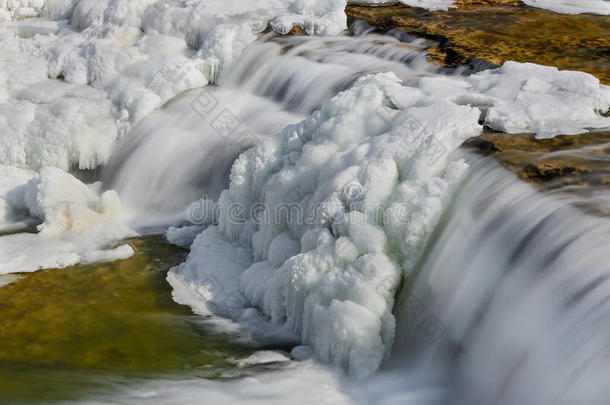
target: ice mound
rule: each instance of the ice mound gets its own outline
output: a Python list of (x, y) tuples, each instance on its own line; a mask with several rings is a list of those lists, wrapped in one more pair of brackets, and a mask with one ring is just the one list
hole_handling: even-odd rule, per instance
[(606, 0), (523, 0), (524, 3), (531, 6), (550, 10), (558, 13), (571, 14), (577, 14), (588, 13), (606, 15), (610, 15), (610, 3)]
[(507, 62), (499, 69), (484, 71), (467, 79), (474, 93), (478, 92), (492, 98), (493, 103), (486, 112), (485, 123), (495, 129), (511, 133), (530, 132), (536, 133), (538, 138), (546, 138), (561, 134), (568, 135), (583, 133), (592, 128), (610, 128), (610, 118), (600, 115), (607, 112), (610, 107), (610, 87), (600, 84), (598, 79), (587, 73), (572, 71), (560, 71), (556, 68), (527, 63)]
[[(391, 345), (394, 333), (393, 303), (397, 286), (416, 264), (452, 190), (468, 167), (463, 161), (452, 161), (447, 157), (467, 139), (481, 132), (480, 121), (498, 130), (535, 133), (540, 137), (582, 132), (589, 128), (610, 126), (610, 119), (599, 114), (610, 106), (610, 90), (591, 75), (529, 64), (509, 62), (502, 67), (467, 77), (428, 76), (413, 87), (402, 86), (394, 74), (378, 74), (359, 79), (352, 88), (339, 94), (306, 119), (243, 153), (233, 164), (229, 189), (222, 193), (209, 225), (192, 243), (188, 261), (172, 270), (167, 278), (174, 287), (174, 298), (203, 314), (214, 313), (234, 319), (258, 336), (279, 338), (283, 327), (312, 349), (319, 360), (344, 368), (358, 378), (376, 371)], [(190, 243), (194, 228), (186, 228), (183, 233), (172, 231), (172, 238)]]
[(132, 248), (125, 244), (116, 246), (116, 242), (135, 233), (120, 222), (121, 207), (117, 194), (113, 191), (101, 192), (101, 184), (85, 185), (71, 175), (56, 168), (46, 168), (27, 182), (11, 189), (6, 195), (14, 211), (27, 209), (30, 215), (43, 222), (38, 226), (39, 234), (24, 233), (0, 237), (0, 274), (16, 272), (29, 272), (44, 268), (61, 268), (79, 263), (88, 263), (120, 259), (129, 257), (134, 253)]
[(56, 168), (44, 168), (40, 174), (28, 182), (24, 197), (30, 214), (40, 219), (44, 222), (38, 227), (40, 232), (48, 234), (59, 233), (67, 231), (76, 232), (82, 232), (93, 225), (108, 222), (118, 217), (121, 211), (119, 198), (116, 192), (112, 190), (101, 192), (101, 183), (95, 183), (91, 185), (86, 185), (71, 175)]
[[(347, 369), (352, 376), (361, 377), (375, 371), (391, 346), (394, 330), (393, 304), (395, 292), (402, 276), (410, 271), (442, 210), (444, 198), (466, 169), (463, 160), (447, 164), (447, 155), (466, 139), (481, 132), (478, 109), (441, 100), (401, 111), (393, 101), (405, 91), (393, 74), (381, 74), (360, 79), (353, 88), (338, 95), (301, 123), (286, 128), (280, 133), (241, 155), (233, 167), (230, 187), (220, 197), (218, 225), (209, 227), (194, 240), (188, 260), (170, 272), (168, 279), (175, 289), (174, 298), (179, 302), (191, 305), (199, 314), (212, 312), (238, 320), (260, 335), (278, 335), (277, 329), (287, 328), (305, 344), (311, 346), (322, 361)], [(261, 318), (261, 312), (270, 320), (267, 324)]]
[(585, 133), (592, 129), (610, 128), (610, 117), (603, 117), (610, 107), (610, 87), (601, 84), (597, 78), (587, 73), (574, 71), (561, 71), (556, 68), (527, 63), (508, 62), (499, 68), (485, 71), (466, 77), (424, 77), (411, 92), (396, 96), (396, 103), (404, 107), (414, 105), (422, 99), (427, 101), (443, 99), (458, 104), (479, 107), (484, 124), (496, 130), (512, 133), (534, 133), (538, 139), (553, 137), (560, 134), (567, 135)]

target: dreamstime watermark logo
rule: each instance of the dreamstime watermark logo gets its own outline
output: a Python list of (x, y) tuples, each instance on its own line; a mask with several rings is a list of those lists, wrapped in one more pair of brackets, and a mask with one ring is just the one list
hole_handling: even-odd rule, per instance
[[(348, 203), (348, 212), (342, 207), (331, 208), (324, 202), (316, 205), (308, 212), (301, 202), (293, 201), (285, 201), (272, 205), (261, 202), (255, 203), (249, 206), (240, 202), (235, 202), (225, 205), (204, 198), (190, 205), (186, 212), (186, 221), (194, 225), (206, 225), (217, 224), (221, 215), (225, 223), (235, 225), (242, 225), (248, 222), (258, 226), (268, 225), (311, 226), (341, 226), (348, 223), (353, 225), (360, 224), (380, 225), (389, 223), (400, 224), (407, 223), (412, 208), (409, 202), (396, 202), (389, 205), (382, 203), (368, 203), (358, 200)], [(350, 212), (357, 212), (362, 215), (349, 216)], [(294, 195), (299, 195), (295, 190)], [(358, 194), (350, 194), (355, 197)]]
[[(262, 144), (264, 139), (249, 128), (247, 124), (240, 119), (231, 106), (223, 102), (214, 94), (214, 90), (205, 87), (190, 104), (192, 109), (215, 134), (228, 146), (232, 147), (237, 151), (242, 151)], [(279, 171), (283, 165), (283, 161), (272, 161), (272, 170)], [(278, 123), (274, 129), (270, 130), (269, 136), (279, 132), (285, 126)]]
[(415, 113), (411, 112), (407, 112), (408, 116), (398, 126), (395, 121), (396, 115), (392, 111), (398, 112), (403, 110), (396, 108), (392, 108), (385, 104), (394, 105), (391, 101), (387, 100), (387, 96), (375, 86), (371, 85), (364, 85), (361, 91), (362, 97), (370, 100), (379, 97), (386, 99), (386, 101), (381, 103), (375, 110), (376, 114), (392, 129), (392, 133), (398, 138), (400, 151), (412, 155), (418, 153), (422, 153), (426, 159), (426, 163), (431, 166), (437, 163), (449, 150), (442, 141), (434, 133), (430, 133), (435, 129), (428, 128), (426, 124), (419, 119)]
[(221, 139), (233, 144), (240, 145), (244, 148), (250, 147), (258, 144), (263, 141), (242, 122), (232, 110), (227, 106), (223, 105), (210, 89), (204, 88), (199, 94), (191, 103), (191, 107), (195, 113), (197, 113)]

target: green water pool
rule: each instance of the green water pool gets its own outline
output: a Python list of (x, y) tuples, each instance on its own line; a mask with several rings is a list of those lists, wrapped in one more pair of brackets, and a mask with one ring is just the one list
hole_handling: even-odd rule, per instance
[(170, 288), (164, 279), (168, 269), (184, 260), (187, 251), (168, 244), (160, 237), (147, 237), (128, 240), (137, 252), (132, 258), (110, 263), (71, 267), (59, 270), (45, 270), (23, 275), (17, 280), (0, 288), (0, 404), (37, 404), (79, 400), (98, 393), (107, 394), (117, 387), (130, 382), (164, 377), (177, 378), (183, 377), (222, 378), (241, 375), (248, 372), (235, 366), (235, 360), (251, 355), (256, 348), (232, 335), (213, 330), (203, 318), (195, 315), (188, 308), (172, 301)]

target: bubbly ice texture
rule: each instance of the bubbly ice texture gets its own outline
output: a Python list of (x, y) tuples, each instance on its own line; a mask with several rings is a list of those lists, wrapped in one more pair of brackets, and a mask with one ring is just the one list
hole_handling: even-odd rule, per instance
[[(276, 329), (286, 328), (307, 345), (311, 345), (321, 360), (347, 369), (352, 376), (360, 377), (376, 371), (391, 345), (394, 327), (393, 298), (401, 276), (401, 267), (407, 271), (417, 259), (422, 243), (441, 211), (444, 197), (467, 167), (461, 160), (447, 166), (447, 154), (480, 130), (478, 109), (440, 101), (402, 111), (394, 102), (404, 89), (394, 74), (379, 74), (359, 79), (351, 89), (339, 94), (299, 124), (293, 125), (242, 154), (233, 166), (230, 187), (220, 195), (218, 225), (209, 227), (193, 242), (188, 260), (170, 272), (168, 279), (175, 289), (175, 300), (193, 306), (198, 313), (213, 312), (245, 323), (256, 334), (277, 336)], [(250, 305), (257, 306), (270, 320), (269, 325)]]

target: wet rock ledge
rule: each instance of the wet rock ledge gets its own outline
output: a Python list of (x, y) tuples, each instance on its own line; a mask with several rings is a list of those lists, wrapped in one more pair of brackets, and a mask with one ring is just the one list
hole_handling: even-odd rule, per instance
[(593, 74), (606, 84), (610, 84), (610, 22), (609, 16), (587, 15), (565, 15), (526, 6), (516, 0), (456, 0), (456, 6), (447, 12), (441, 11), (430, 12), (423, 9), (409, 7), (399, 3), (383, 6), (366, 6), (350, 5), (345, 9), (350, 21), (362, 20), (381, 31), (397, 29), (414, 36), (431, 39), (439, 43), (428, 50), (430, 61), (450, 67), (462, 64), (469, 64), (478, 59), (484, 59), (498, 65), (508, 60), (556, 66), (562, 69), (586, 71)]

